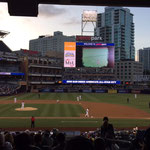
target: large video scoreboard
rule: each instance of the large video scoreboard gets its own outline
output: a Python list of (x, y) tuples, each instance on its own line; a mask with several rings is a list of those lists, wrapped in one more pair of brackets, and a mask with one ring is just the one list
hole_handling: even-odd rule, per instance
[(65, 42), (64, 57), (64, 67), (102, 67), (113, 68), (114, 66), (114, 44), (112, 43), (99, 43), (87, 42), (89, 43), (83, 42)]

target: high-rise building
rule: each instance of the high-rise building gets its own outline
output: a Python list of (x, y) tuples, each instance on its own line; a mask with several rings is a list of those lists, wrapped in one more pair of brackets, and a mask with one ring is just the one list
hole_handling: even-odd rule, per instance
[(34, 39), (29, 41), (29, 50), (37, 51), (41, 52), (42, 55), (44, 55), (48, 52), (52, 51), (57, 52), (62, 52), (63, 54), (64, 50), (64, 42), (74, 42), (75, 40), (75, 36), (67, 36), (63, 35), (63, 32), (57, 31), (58, 32), (54, 32), (54, 36), (39, 36), (39, 38), (38, 39)]
[(115, 43), (115, 61), (126, 60), (126, 59), (131, 60), (135, 60), (135, 56), (134, 37), (134, 31), (133, 14), (129, 12), (131, 11), (129, 9), (120, 7), (106, 7), (104, 13), (99, 13), (97, 17), (97, 24), (95, 30), (95, 35), (97, 36), (101, 36), (106, 43)]
[(144, 48), (139, 50), (139, 62), (142, 62), (144, 70), (147, 71), (145, 70), (150, 71), (150, 47), (147, 48)]

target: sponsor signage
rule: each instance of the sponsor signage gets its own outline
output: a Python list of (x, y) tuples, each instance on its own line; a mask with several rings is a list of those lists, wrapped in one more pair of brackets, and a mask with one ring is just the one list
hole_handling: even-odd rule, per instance
[(82, 91), (82, 92), (89, 93), (93, 92), (92, 91), (91, 89), (85, 89), (83, 90)]
[(106, 90), (95, 90), (95, 93), (106, 93), (108, 91)]
[(118, 93), (130, 93), (130, 91), (125, 89), (120, 89), (119, 88)]
[(11, 73), (11, 75), (20, 75), (24, 76), (26, 74), (22, 73)]
[(83, 42), (85, 43), (81, 42), (77, 42), (76, 45), (79, 46), (114, 46), (114, 43), (89, 43)]
[(76, 42), (64, 42), (64, 67), (76, 67)]
[(68, 92), (79, 92), (79, 90), (73, 89), (68, 89)]
[(0, 75), (26, 75), (23, 73), (17, 73), (5, 72), (0, 72)]
[(28, 50), (22, 49), (23, 53), (31, 55), (35, 55), (40, 53), (37, 51)]
[(76, 41), (102, 41), (103, 40), (102, 37), (96, 36), (76, 36)]
[(65, 84), (119, 84), (122, 82), (118, 81), (114, 81), (100, 80), (63, 80), (62, 82)]
[(138, 94), (142, 93), (141, 92), (140, 90), (132, 90), (131, 93)]
[(0, 72), (0, 75), (11, 75), (11, 73), (9, 72)]
[(61, 93), (65, 91), (62, 89), (57, 89), (56, 88), (55, 92)]
[(108, 89), (108, 93), (114, 94), (117, 93), (117, 90), (110, 89), (109, 91)]

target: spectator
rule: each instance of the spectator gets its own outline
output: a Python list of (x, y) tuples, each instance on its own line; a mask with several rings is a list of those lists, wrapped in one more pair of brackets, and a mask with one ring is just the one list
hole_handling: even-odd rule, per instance
[(15, 141), (16, 150), (40, 150), (40, 148), (36, 147), (32, 145), (31, 146), (31, 142), (29, 134), (25, 133), (20, 133), (22, 134), (17, 135)]
[(105, 150), (105, 140), (101, 138), (97, 138), (96, 140), (95, 138), (94, 145), (94, 150)]
[(108, 123), (109, 120), (108, 117), (104, 117), (103, 120), (103, 125), (101, 127), (101, 137), (105, 138), (109, 138), (113, 139), (114, 137), (114, 130), (113, 125)]
[(45, 130), (42, 136), (42, 144), (43, 146), (47, 146), (52, 147), (53, 143), (53, 139), (50, 137), (50, 133), (47, 129), (46, 132)]
[(9, 142), (13, 148), (14, 145), (14, 139), (12, 135), (13, 134), (8, 133), (6, 134), (5, 135), (5, 142)]
[(94, 150), (94, 148), (91, 141), (88, 139), (84, 137), (81, 136), (77, 136), (71, 139), (66, 143), (65, 150)]
[(5, 150), (4, 143), (5, 145), (5, 139), (3, 134), (1, 132), (0, 134), (0, 150)]
[(34, 145), (42, 149), (42, 135), (40, 134), (35, 134), (34, 137)]
[(61, 133), (58, 133), (57, 137), (56, 135), (57, 144), (55, 147), (54, 146), (52, 150), (64, 150), (65, 144), (65, 134)]
[(144, 150), (150, 150), (150, 128), (148, 128), (145, 133), (144, 138)]

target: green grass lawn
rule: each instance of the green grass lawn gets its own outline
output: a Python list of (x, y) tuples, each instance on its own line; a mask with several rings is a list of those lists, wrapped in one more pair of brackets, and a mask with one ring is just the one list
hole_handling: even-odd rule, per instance
[[(150, 101), (150, 96), (145, 94), (137, 94), (137, 98), (135, 100), (134, 95), (135, 94), (117, 94), (99, 93), (41, 93), (41, 97), (39, 99), (37, 93), (29, 93), (25, 94), (21, 94), (17, 96), (16, 96), (18, 100), (57, 100), (57, 99), (61, 100), (65, 100), (76, 101), (76, 97), (80, 95), (82, 96), (82, 101), (100, 102), (111, 103), (115, 104), (126, 105), (131, 107), (135, 107), (136, 108), (141, 109), (149, 113), (150, 113), (149, 105), (148, 105)], [(0, 97), (0, 100), (13, 100), (15, 96), (6, 96), (4, 97)], [(131, 99), (130, 100), (130, 103), (127, 103), (127, 98)]]
[[(54, 128), (61, 127), (92, 127), (99, 128), (102, 124), (102, 119), (36, 119), (35, 123), (36, 127), (56, 127)], [(132, 128), (137, 126), (138, 127), (146, 127), (150, 126), (150, 122), (149, 120), (139, 119), (140, 120), (134, 119), (110, 119), (110, 123), (112, 123), (115, 129), (116, 128)], [(14, 128), (15, 127), (19, 127), (30, 128), (30, 124), (31, 122), (30, 118), (28, 119), (1, 119), (0, 122), (0, 127), (2, 128), (6, 128), (10, 127)]]
[(80, 105), (66, 104), (25, 104), (25, 107), (31, 107), (38, 108), (38, 110), (32, 111), (17, 111), (14, 109), (19, 108), (22, 106), (19, 104), (1, 104), (0, 107), (0, 117), (27, 117), (31, 116), (40, 117), (79, 117), (81, 113), (82, 114), (86, 112), (85, 111)]
[[(134, 98), (134, 94), (113, 94), (103, 93), (105, 94), (97, 93), (41, 93), (41, 95), (39, 99), (37, 93), (28, 93), (26, 94), (20, 94), (17, 96), (17, 100), (55, 100), (59, 99), (61, 102), (61, 100), (65, 100), (76, 101), (76, 97), (80, 95), (82, 96), (82, 101), (99, 102), (118, 104), (136, 108), (141, 109), (149, 113), (150, 113), (149, 105), (148, 104), (150, 100), (150, 96), (148, 95), (138, 94), (136, 99)], [(85, 111), (80, 105), (64, 104), (25, 104), (25, 107), (35, 107), (39, 109), (37, 111), (27, 112), (18, 112), (14, 110), (16, 108), (21, 106), (18, 104), (1, 104), (0, 107), (0, 117), (4, 116), (7, 117), (28, 117), (32, 116), (39, 117), (79, 117), (81, 113), (85, 113)], [(92, 127), (99, 127), (102, 121), (100, 118), (100, 120), (90, 119), (82, 119), (78, 120), (73, 118), (73, 122), (71, 119), (37, 119), (36, 123), (38, 127)], [(150, 120), (132, 119), (111, 119), (111, 120), (115, 127), (126, 127), (145, 126), (149, 126), (150, 124)], [(0, 127), (6, 126), (10, 127), (11, 126), (21, 127), (28, 126), (29, 123), (30, 125), (30, 119), (23, 119), (25, 120), (20, 119), (16, 120), (17, 119), (1, 119), (0, 122)], [(0, 97), (0, 101), (10, 100), (14, 101), (13, 100), (15, 96), (3, 96), (5, 97)], [(127, 103), (127, 98), (129, 98), (131, 103)]]

